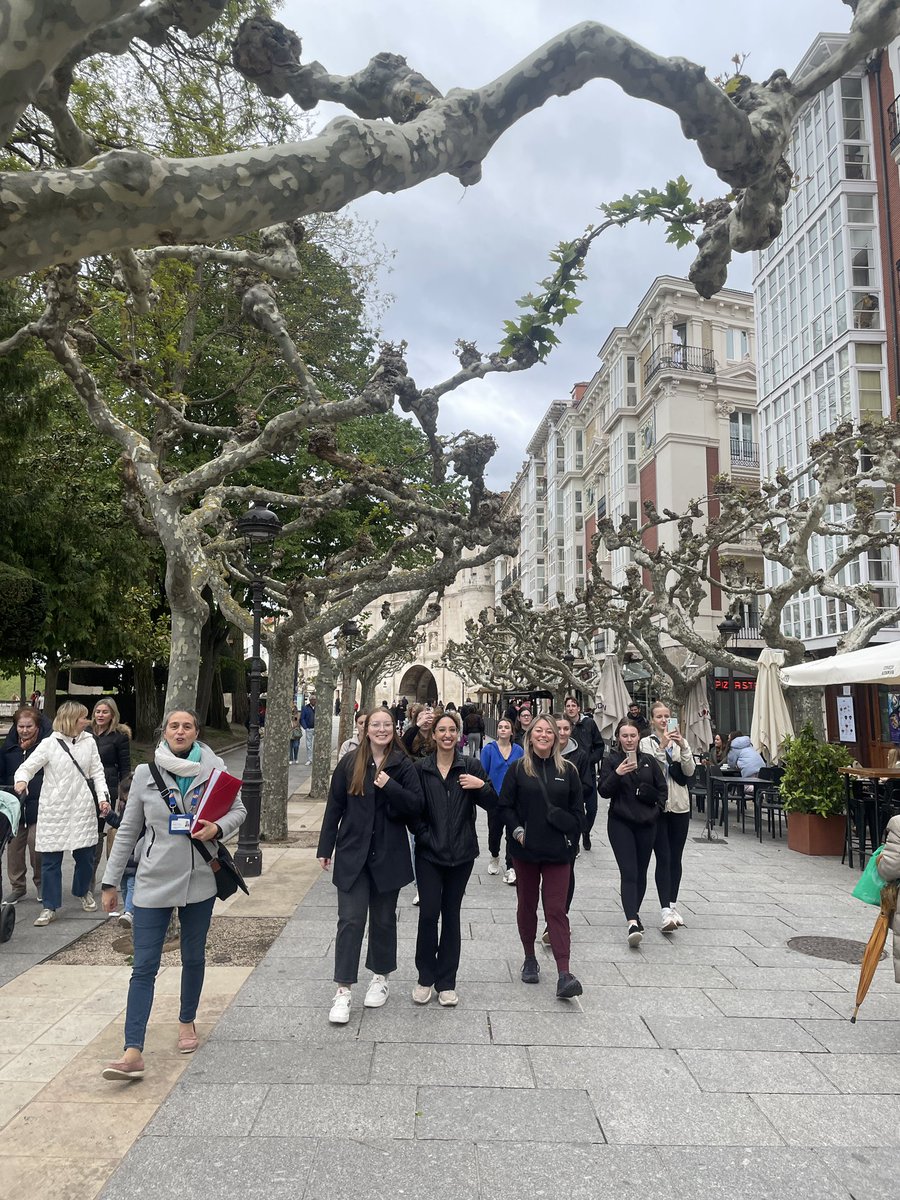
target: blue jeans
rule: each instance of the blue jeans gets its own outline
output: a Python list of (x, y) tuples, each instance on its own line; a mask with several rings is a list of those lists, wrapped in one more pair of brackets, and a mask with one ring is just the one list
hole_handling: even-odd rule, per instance
[(293, 737), (290, 739), (289, 762), (293, 763), (297, 763), (299, 758), (300, 743), (301, 739), (298, 737)]
[[(57, 910), (62, 907), (62, 863), (64, 851), (46, 851), (42, 853), (42, 870), (41, 874), (43, 906), (48, 909)], [(82, 897), (89, 891), (94, 867), (95, 844), (71, 851), (75, 862), (75, 868), (72, 886), (72, 895), (78, 898)]]
[[(150, 908), (135, 905), (133, 911), (133, 968), (129, 988), (125, 1021), (125, 1049), (134, 1048), (142, 1051), (148, 1022), (153, 1003), (155, 982), (159, 969), (164, 941), (172, 911), (172, 907)], [(216, 896), (206, 900), (179, 907), (182, 971), (179, 1022), (186, 1023), (194, 1022), (204, 980), (206, 940)]]
[(122, 883), (123, 893), (123, 912), (134, 914), (134, 891), (136, 875), (133, 873), (124, 875)]

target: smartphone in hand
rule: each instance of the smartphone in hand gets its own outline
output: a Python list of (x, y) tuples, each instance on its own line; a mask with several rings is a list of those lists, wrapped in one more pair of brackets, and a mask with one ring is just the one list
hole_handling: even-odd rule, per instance
[(626, 752), (626, 760), (630, 763), (637, 764), (637, 750), (631, 750)]
[(667, 733), (677, 732), (679, 723), (677, 717), (670, 717), (667, 721)]

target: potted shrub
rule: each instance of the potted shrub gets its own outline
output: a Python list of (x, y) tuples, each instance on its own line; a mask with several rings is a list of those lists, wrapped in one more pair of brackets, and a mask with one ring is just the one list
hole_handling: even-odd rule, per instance
[(807, 724), (798, 736), (785, 739), (782, 762), (785, 772), (780, 785), (780, 793), (788, 825), (788, 848), (808, 855), (837, 855), (843, 852), (846, 828), (844, 779), (838, 772), (838, 768), (851, 765), (851, 758), (846, 748), (821, 742), (816, 738), (811, 725)]

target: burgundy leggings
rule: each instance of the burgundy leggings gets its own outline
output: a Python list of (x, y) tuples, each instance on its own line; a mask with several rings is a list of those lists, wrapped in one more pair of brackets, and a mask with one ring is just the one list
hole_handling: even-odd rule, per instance
[(570, 948), (570, 929), (566, 906), (571, 870), (570, 863), (529, 863), (514, 857), (513, 864), (516, 871), (517, 905), (517, 925), (525, 956), (534, 956), (537, 930), (537, 910), (539, 895), (542, 899), (545, 919), (549, 930), (552, 949), (559, 973), (569, 972)]

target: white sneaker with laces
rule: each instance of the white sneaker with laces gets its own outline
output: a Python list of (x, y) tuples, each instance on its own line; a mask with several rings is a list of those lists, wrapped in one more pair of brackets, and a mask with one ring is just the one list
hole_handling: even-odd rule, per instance
[(56, 911), (45, 908), (34, 922), (35, 927), (41, 927), (46, 926), (56, 919)]
[(514, 868), (510, 867), (503, 875), (503, 882), (509, 885), (515, 885), (516, 881), (516, 873)]
[(81, 898), (82, 907), (85, 912), (94, 912), (97, 908), (97, 903), (95, 898), (90, 891), (83, 896)]
[(488, 864), (488, 874), (496, 876), (500, 874), (499, 857), (491, 857)]
[(677, 922), (673, 910), (669, 907), (665, 907), (661, 909), (661, 932), (666, 933), (674, 932), (677, 927)]
[(370, 1008), (375, 1008), (382, 1007), (388, 998), (389, 994), (389, 985), (384, 975), (374, 975), (367, 989), (364, 1001), (364, 1006)]
[(671, 912), (674, 919), (677, 927), (683, 927), (685, 923), (679, 912), (676, 909), (674, 905), (671, 908)]
[(351, 1004), (351, 989), (341, 987), (336, 991), (329, 1014), (329, 1023), (342, 1025), (349, 1023)]

